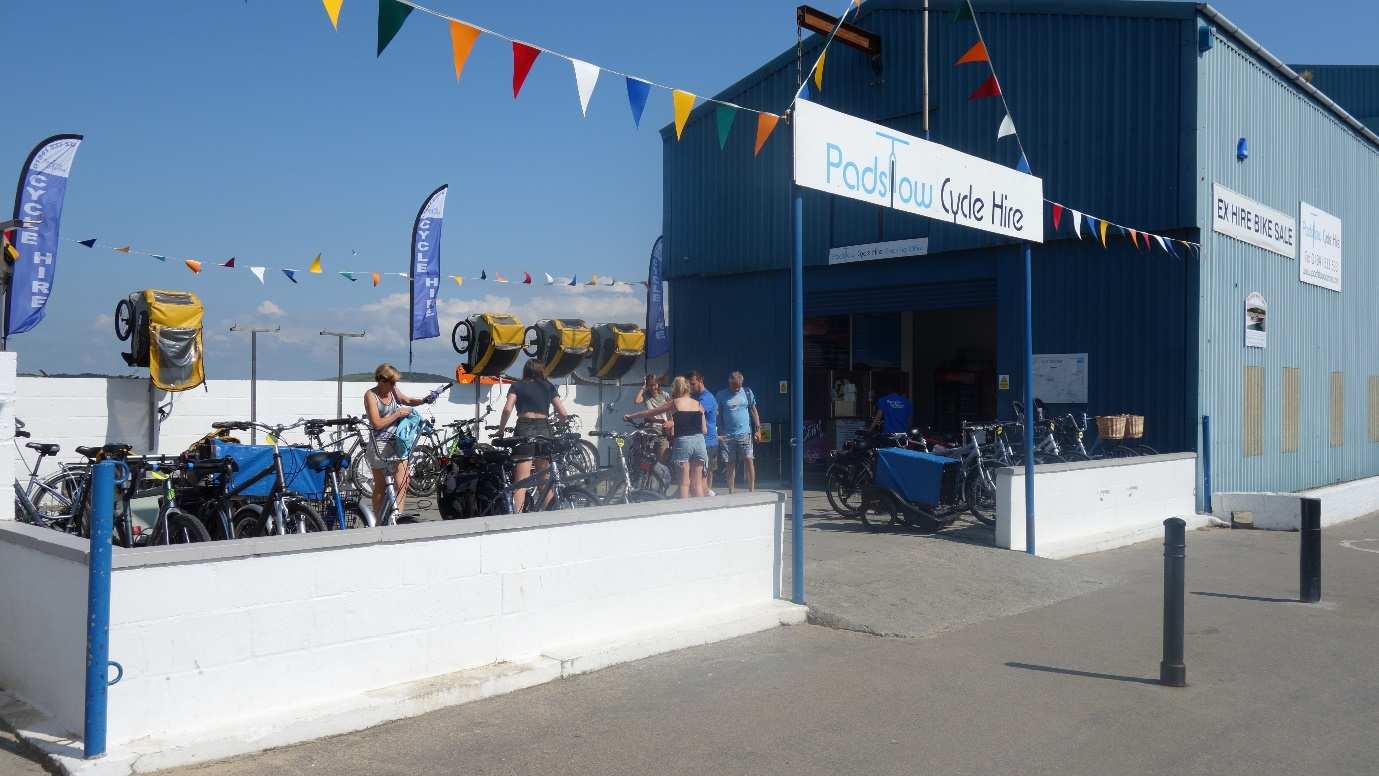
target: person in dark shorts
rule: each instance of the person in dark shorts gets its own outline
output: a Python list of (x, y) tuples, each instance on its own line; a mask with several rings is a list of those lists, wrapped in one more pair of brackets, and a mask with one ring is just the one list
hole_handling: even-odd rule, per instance
[[(522, 379), (511, 386), (499, 423), (500, 429), (506, 429), (509, 418), (514, 412), (518, 415), (512, 436), (519, 438), (550, 437), (554, 433), (548, 417), (552, 405), (561, 418), (567, 417), (568, 413), (554, 385), (545, 377), (543, 364), (535, 360), (530, 360), (524, 365)], [(539, 444), (531, 443), (517, 446), (513, 452), (515, 463), (513, 481), (518, 482), (530, 476), (534, 470), (543, 471), (549, 467), (549, 459), (540, 456)], [(524, 510), (527, 494), (525, 489), (518, 489), (513, 492), (514, 511), (519, 513)]]

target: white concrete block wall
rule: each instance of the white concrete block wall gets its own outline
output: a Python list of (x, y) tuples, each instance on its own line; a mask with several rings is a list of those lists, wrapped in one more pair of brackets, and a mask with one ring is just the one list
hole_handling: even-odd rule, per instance
[[(1066, 557), (1142, 541), (1162, 534), (1162, 521), (1170, 517), (1181, 517), (1197, 525), (1195, 510), (1195, 455), (1188, 453), (1035, 467), (1035, 533), (1037, 554), (1044, 557)], [(1023, 468), (997, 470), (997, 547), (1025, 550), (1025, 484)]]
[(1220, 492), (1213, 494), (1213, 514), (1224, 522), (1231, 522), (1233, 512), (1250, 512), (1255, 529), (1294, 531), (1299, 530), (1301, 521), (1300, 498), (1315, 498), (1321, 500), (1321, 525), (1325, 527), (1379, 512), (1379, 477), (1372, 477), (1294, 493), (1244, 492)]
[[(17, 390), (17, 358), (14, 352), (0, 352), (0, 483), (10, 483), (14, 480), (15, 449), (12, 442), (14, 428), (15, 406), (14, 398)], [(2, 498), (0, 502), (0, 521), (14, 519), (14, 504), (12, 498)]]

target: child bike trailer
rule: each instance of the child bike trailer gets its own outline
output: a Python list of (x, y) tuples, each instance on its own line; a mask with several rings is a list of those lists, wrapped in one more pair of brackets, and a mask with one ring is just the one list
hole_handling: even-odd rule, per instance
[(575, 371), (591, 350), (593, 338), (592, 331), (582, 319), (545, 319), (526, 329), (527, 344), (523, 352), (544, 364), (544, 373), (547, 378), (563, 377)]
[(639, 357), (643, 354), (645, 346), (645, 331), (636, 324), (612, 323), (597, 324), (593, 329), (593, 351), (589, 369), (590, 376), (602, 380), (618, 380), (632, 368)]
[(467, 317), (456, 324), (452, 331), (452, 345), (456, 352), (467, 357), (465, 362), (466, 372), (473, 375), (492, 376), (503, 374), (513, 363), (524, 345), (525, 327), (517, 317), (504, 313), (479, 313)]
[(130, 342), (130, 351), (121, 355), (129, 366), (149, 366), (151, 379), (157, 388), (170, 392), (186, 391), (204, 383), (203, 306), (196, 294), (185, 291), (147, 289), (134, 292), (118, 303), (114, 318), (117, 339)]

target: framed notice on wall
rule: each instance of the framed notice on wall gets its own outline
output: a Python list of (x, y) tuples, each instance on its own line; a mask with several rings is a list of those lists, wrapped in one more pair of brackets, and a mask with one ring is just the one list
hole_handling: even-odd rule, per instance
[(1341, 219), (1303, 201), (1300, 205), (1300, 246), (1299, 279), (1303, 282), (1340, 292), (1342, 276), (1342, 245), (1341, 241), (1342, 225)]
[(1072, 354), (1036, 354), (1033, 359), (1033, 389), (1035, 398), (1051, 404), (1085, 404), (1088, 400), (1088, 376), (1087, 372), (1088, 356), (1084, 353)]
[(1245, 347), (1265, 348), (1267, 344), (1267, 303), (1264, 296), (1258, 292), (1252, 292), (1245, 298)]

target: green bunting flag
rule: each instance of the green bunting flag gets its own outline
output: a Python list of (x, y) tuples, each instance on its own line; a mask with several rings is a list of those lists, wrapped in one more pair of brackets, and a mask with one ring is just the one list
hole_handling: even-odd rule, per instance
[(342, 271), (338, 273), (344, 278), (353, 282), (357, 281), (356, 274), (357, 273), (351, 272)]
[(966, 20), (972, 20), (974, 19), (970, 5), (966, 0), (959, 0), (958, 5), (954, 12), (953, 17), (953, 22), (960, 22)]
[(384, 50), (394, 38), (413, 9), (409, 6), (395, 0), (379, 0), (378, 17), (377, 50), (377, 56), (381, 56)]
[(736, 109), (726, 105), (717, 105), (716, 118), (718, 139), (721, 151), (725, 148), (727, 139), (736, 114)]

